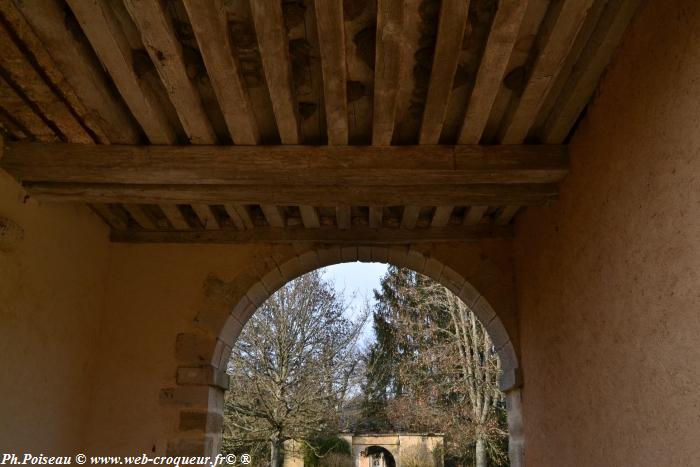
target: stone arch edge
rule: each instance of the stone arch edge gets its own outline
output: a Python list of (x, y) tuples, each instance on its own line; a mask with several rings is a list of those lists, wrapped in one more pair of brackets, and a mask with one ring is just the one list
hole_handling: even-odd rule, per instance
[(175, 347), (178, 366), (176, 373), (176, 386), (162, 389), (160, 393), (160, 402), (178, 411), (177, 427), (167, 443), (167, 453), (175, 455), (215, 455), (219, 451), (223, 417), (223, 395), (229, 384), (226, 363), (234, 342), (248, 319), (267, 298), (289, 281), (316, 269), (336, 264), (351, 262), (381, 262), (408, 268), (434, 279), (449, 289), (468, 305), (486, 327), (502, 363), (501, 388), (506, 395), (509, 431), (509, 453), (512, 467), (523, 465), (523, 443), (521, 401), (522, 378), (516, 350), (503, 323), (489, 303), (461, 274), (426, 252), (407, 246), (315, 246), (307, 250), (283, 257), (266, 267), (267, 271), (247, 271), (233, 281), (241, 285), (229, 284), (213, 276), (208, 277), (204, 287), (204, 304), (194, 321), (202, 332), (178, 334)]

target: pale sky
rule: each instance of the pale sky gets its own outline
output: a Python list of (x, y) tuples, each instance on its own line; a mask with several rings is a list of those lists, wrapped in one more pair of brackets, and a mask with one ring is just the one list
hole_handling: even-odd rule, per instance
[[(381, 263), (365, 263), (355, 262), (353, 263), (343, 263), (327, 267), (322, 269), (324, 275), (327, 279), (335, 284), (338, 290), (344, 290), (347, 302), (350, 306), (350, 313), (352, 314), (360, 312), (368, 300), (371, 305), (374, 304), (374, 297), (373, 290), (380, 288), (380, 279), (387, 272), (388, 265)], [(362, 340), (366, 341), (372, 337), (372, 323), (370, 317), (365, 326)]]

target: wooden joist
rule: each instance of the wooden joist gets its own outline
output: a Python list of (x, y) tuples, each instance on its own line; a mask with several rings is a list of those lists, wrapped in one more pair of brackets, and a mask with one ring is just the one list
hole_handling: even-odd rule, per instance
[(39, 141), (50, 142), (54, 142), (59, 140), (53, 129), (48, 126), (47, 122), (38, 115), (15, 89), (0, 74), (0, 107), (7, 115), (11, 122), (21, 130), (26, 135), (34, 138)]
[(289, 42), (287, 38), (287, 30), (284, 19), (281, 2), (277, 0), (255, 0), (250, 3), (257, 38), (265, 76), (280, 137), (282, 144), (299, 144), (301, 139), (296, 106), (289, 53)]
[(474, 226), (480, 223), (480, 222), (487, 210), (489, 206), (481, 205), (474, 205), (469, 208), (464, 217), (463, 225), (468, 226)]
[(345, 230), (350, 228), (352, 223), (351, 212), (351, 206), (336, 206), (336, 224), (338, 229)]
[(0, 2), (0, 14), (4, 23), (21, 45), (24, 54), (31, 54), (33, 65), (41, 72), (42, 76), (55, 92), (58, 92), (72, 110), (83, 125), (89, 130), (96, 141), (103, 144), (109, 143), (109, 139), (101, 125), (87, 109), (68, 82), (43, 44), (24, 17), (11, 1)]
[(451, 215), (453, 210), (453, 206), (437, 206), (432, 218), (431, 223), (431, 227), (444, 227), (449, 223)]
[(300, 206), (299, 208), (303, 224), (307, 228), (320, 228), (320, 219), (317, 211), (315, 207), (311, 206)]
[(402, 37), (404, 6), (403, 0), (377, 0), (377, 17), (373, 109), (372, 145), (387, 146), (391, 144), (395, 123), (395, 118), (397, 107), (397, 95), (400, 84), (399, 79), (402, 57)]
[(478, 144), (480, 141), (490, 115), (514, 48), (527, 7), (528, 2), (521, 0), (499, 0), (498, 8), (489, 35), (466, 112), (458, 140), (459, 144)]
[(121, 27), (106, 0), (99, 0), (87, 2), (79, 0), (68, 0), (70, 7), (80, 24), (92, 47), (107, 70), (135, 119), (139, 122), (150, 142), (154, 144), (175, 144), (177, 139), (174, 131), (171, 126), (155, 92), (137, 76), (132, 63), (132, 49)]
[(609, 62), (632, 18), (643, 0), (620, 0), (608, 2), (595, 29), (592, 33), (587, 45), (583, 51), (576, 68), (578, 72), (572, 75), (564, 87), (559, 100), (545, 126), (543, 138), (544, 142), (563, 142), (596, 88), (601, 75)]
[(125, 204), (124, 207), (135, 222), (144, 229), (153, 230), (157, 228), (155, 223), (147, 213), (141, 205)]
[(404, 209), (401, 220), (401, 227), (407, 229), (411, 229), (415, 228), (420, 214), (421, 209), (420, 206), (410, 205), (406, 205)]
[(265, 217), (265, 218), (270, 226), (276, 228), (280, 228), (285, 227), (285, 220), (284, 215), (279, 207), (274, 205), (262, 204), (261, 208)]
[(177, 230), (185, 230), (189, 229), (189, 225), (187, 221), (180, 210), (179, 206), (172, 204), (161, 204), (159, 207), (173, 228)]
[[(392, 147), (322, 146), (108, 146), (38, 143), (8, 142), (0, 166), (18, 179), (25, 182), (181, 185), (250, 185), (287, 186), (344, 185), (351, 186), (374, 185), (442, 185), (444, 189), (454, 185), (482, 183), (557, 183), (568, 173), (568, 156), (565, 146), (475, 146), (396, 146)], [(328, 196), (342, 196), (336, 188)]]
[(216, 142), (216, 136), (207, 116), (200, 96), (194, 84), (189, 78), (184, 60), (182, 47), (175, 34), (173, 26), (161, 3), (148, 0), (125, 0), (125, 5), (138, 28), (144, 45), (166, 89), (186, 133), (191, 142), (195, 144), (212, 144)]
[(210, 206), (206, 204), (196, 203), (192, 203), (192, 207), (200, 221), (203, 227), (207, 230), (217, 230), (221, 228)]
[(520, 206), (514, 206), (504, 206), (502, 210), (498, 214), (495, 220), (495, 224), (499, 226), (504, 226), (510, 223), (513, 218), (517, 213), (520, 209)]
[(382, 227), (383, 221), (383, 208), (380, 206), (369, 206), (369, 226), (372, 228), (378, 228)]
[(438, 26), (438, 31), (429, 87), (422, 121), (419, 139), (419, 144), (437, 144), (440, 137), (456, 70), (462, 46), (468, 16), (469, 6), (469, 0), (442, 0)]
[(238, 204), (224, 204), (224, 208), (226, 212), (238, 230), (248, 230), (254, 228), (254, 224), (250, 215), (248, 211), (245, 206)]
[(112, 241), (130, 243), (283, 243), (287, 244), (302, 243), (378, 245), (387, 245), (444, 242), (460, 242), (490, 238), (508, 238), (512, 236), (512, 229), (508, 227), (500, 227), (484, 224), (470, 227), (454, 226), (439, 228), (416, 229), (355, 227), (346, 229), (338, 229), (334, 227), (324, 227), (317, 229), (307, 229), (302, 227), (282, 229), (264, 227), (243, 231), (237, 230), (149, 231), (113, 230), (111, 236)]
[(108, 79), (98, 63), (93, 60), (92, 51), (82, 42), (76, 39), (76, 31), (71, 31), (67, 23), (61, 2), (54, 0), (45, 0), (23, 1), (16, 0), (12, 3), (19, 10), (30, 25), (73, 90), (86, 108), (92, 122), (96, 122), (104, 131), (111, 143), (122, 144), (132, 144), (139, 141), (139, 131), (133, 123), (128, 111), (112, 92)]
[(52, 130), (63, 137), (66, 141), (89, 144), (95, 142), (90, 134), (82, 125), (70, 106), (58, 95), (54, 92), (40, 74), (25, 57), (22, 51), (5, 24), (0, 24), (0, 66), (4, 80), (8, 81), (13, 87), (24, 95), (35, 112), (40, 115)]
[(250, 99), (245, 86), (236, 57), (233, 52), (230, 40), (230, 36), (227, 26), (227, 15), (221, 0), (182, 0), (186, 9), (205, 65), (229, 131), (235, 143), (251, 145), (260, 143), (260, 135)]
[(510, 115), (506, 115), (506, 122), (501, 132), (500, 138), (501, 144), (519, 144), (523, 142), (534, 123), (546, 95), (561, 69), (563, 63), (572, 46), (586, 15), (594, 0), (564, 0), (557, 17), (551, 26), (551, 30), (547, 32), (546, 43), (536, 59), (524, 90), (522, 94), (515, 104)]
[(318, 32), (324, 88), (324, 99), (326, 107), (326, 115), (329, 145), (348, 145), (347, 88), (345, 46), (343, 15), (343, 0), (314, 0)]

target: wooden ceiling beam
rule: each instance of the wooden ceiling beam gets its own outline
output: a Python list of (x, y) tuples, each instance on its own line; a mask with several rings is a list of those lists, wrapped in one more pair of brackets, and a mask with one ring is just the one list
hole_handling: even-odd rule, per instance
[(25, 56), (13, 38), (11, 32), (5, 24), (0, 24), (0, 66), (3, 72), (3, 78), (23, 94), (33, 108), (47, 123), (54, 131), (62, 136), (66, 141), (89, 144), (95, 142), (90, 134), (82, 125), (71, 107), (58, 95), (54, 91)]
[(347, 87), (347, 76), (345, 50), (345, 28), (343, 20), (343, 0), (315, 0), (315, 8), (320, 50), (324, 90), (323, 98), (325, 102), (328, 137), (329, 145), (348, 145)]
[(152, 144), (176, 144), (177, 137), (155, 92), (138, 77), (133, 67), (132, 49), (122, 29), (110, 7), (105, 0), (99, 0), (87, 2), (79, 0), (67, 0), (70, 6), (95, 52), (107, 70), (127, 105)]
[(484, 215), (488, 209), (488, 206), (484, 205), (474, 205), (470, 206), (464, 217), (463, 224), (466, 226), (474, 226), (480, 223)]
[(576, 66), (578, 72), (571, 75), (569, 80), (565, 85), (557, 103), (548, 119), (543, 132), (543, 141), (560, 143), (565, 140), (594, 91), (606, 66), (610, 63), (611, 58), (642, 0), (621, 0), (608, 2)]
[(65, 79), (87, 110), (90, 121), (97, 124), (108, 137), (111, 144), (132, 144), (139, 141), (140, 134), (129, 113), (118, 97), (112, 93), (108, 78), (99, 64), (92, 58), (93, 54), (89, 47), (75, 37), (76, 31), (71, 31), (66, 21), (62, 2), (55, 0), (44, 0), (24, 1), (14, 0), (13, 4), (22, 14), (41, 41)]
[(460, 242), (492, 238), (512, 238), (512, 229), (508, 227), (500, 227), (483, 224), (470, 227), (459, 226), (419, 229), (353, 227), (346, 229), (338, 229), (334, 227), (323, 227), (316, 229), (308, 229), (301, 227), (281, 229), (262, 227), (247, 231), (233, 230), (186, 231), (148, 231), (112, 230), (111, 241), (129, 243), (293, 243), (350, 244), (374, 245), (407, 244), (445, 242)]
[(419, 140), (419, 144), (438, 144), (441, 134), (454, 78), (457, 68), (467, 22), (469, 7), (469, 0), (443, 0), (439, 17), (438, 30), (432, 67), (425, 107), (423, 113)]
[(250, 3), (253, 20), (267, 85), (280, 137), (282, 144), (299, 144), (301, 140), (292, 75), (287, 32), (280, 0), (255, 0)]
[(594, 0), (565, 0), (559, 9), (558, 14), (547, 34), (545, 43), (534, 64), (523, 92), (509, 114), (499, 136), (502, 144), (519, 144), (523, 142), (531, 129), (548, 92), (556, 79), (583, 23), (588, 11)]
[(301, 206), (299, 207), (302, 220), (303, 224), (306, 228), (319, 228), (321, 224), (319, 215), (315, 207), (306, 205), (307, 206)]
[(481, 139), (489, 117), (507, 69), (527, 8), (528, 2), (521, 0), (501, 0), (490, 31), (466, 112), (458, 140), (459, 144), (478, 144)]
[(226, 212), (238, 230), (247, 230), (252, 229), (255, 227), (252, 219), (248, 211), (245, 206), (238, 204), (225, 204), (224, 208)]
[(431, 227), (445, 227), (449, 223), (454, 207), (452, 206), (437, 206), (433, 215), (431, 222)]
[(474, 205), (541, 205), (558, 197), (558, 187), (553, 184), (536, 184), (406, 185), (387, 186), (307, 185), (282, 186), (278, 185), (152, 185), (56, 183), (42, 183), (31, 182), (23, 184), (30, 196), (49, 202), (125, 203), (160, 204), (255, 204), (331, 206), (368, 206), (378, 204), (389, 206), (412, 205), (438, 206), (443, 205), (463, 206)]
[(236, 144), (254, 145), (260, 143), (260, 134), (251, 103), (238, 62), (233, 50), (227, 24), (227, 15), (221, 0), (182, 0), (190, 20), (200, 51), (230, 134)]
[(379, 146), (387, 146), (391, 144), (395, 125), (395, 117), (397, 109), (397, 95), (400, 84), (399, 80), (402, 58), (402, 44), (404, 5), (403, 0), (377, 0), (377, 13), (374, 86), (372, 144)]
[(569, 167), (566, 146), (402, 146), (394, 147), (320, 146), (108, 146), (47, 143), (7, 142), (0, 166), (21, 181), (38, 182), (121, 183), (125, 184), (288, 185), (410, 185), (496, 183), (557, 183), (565, 177)]
[(148, 0), (125, 0), (124, 4), (140, 32), (142, 41), (166, 89), (186, 133), (191, 142), (195, 144), (212, 144), (216, 142), (216, 136), (204, 109), (202, 101), (195, 85), (190, 79), (188, 75), (183, 55), (182, 47), (176, 36), (172, 23), (161, 3)]
[(160, 204), (159, 207), (163, 213), (166, 218), (175, 230), (185, 230), (189, 229), (189, 225), (187, 221), (180, 210), (179, 206), (172, 204)]

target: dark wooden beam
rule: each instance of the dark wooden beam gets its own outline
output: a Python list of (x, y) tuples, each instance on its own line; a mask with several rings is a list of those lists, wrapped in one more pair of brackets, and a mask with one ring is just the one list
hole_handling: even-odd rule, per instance
[(338, 229), (334, 227), (323, 227), (315, 229), (300, 227), (283, 229), (268, 227), (251, 230), (161, 231), (139, 231), (113, 230), (111, 236), (112, 241), (130, 243), (300, 243), (347, 244), (380, 245), (387, 245), (444, 242), (457, 242), (493, 238), (508, 238), (512, 236), (512, 229), (508, 227), (501, 227), (485, 224), (471, 227), (460, 226), (437, 228), (416, 229), (353, 227), (349, 229)]
[(149, 185), (271, 185), (275, 186), (342, 185), (463, 185), (481, 183), (558, 183), (568, 172), (568, 156), (566, 146), (399, 146), (395, 147), (355, 146), (123, 146), (110, 146), (38, 143), (8, 143), (0, 166), (23, 182), (140, 184)]
[(210, 185), (103, 184), (29, 182), (24, 184), (29, 195), (43, 201), (60, 202), (169, 204), (232, 204), (312, 205), (321, 207), (382, 205), (389, 206), (411, 205), (434, 206), (449, 205), (456, 206), (483, 205), (540, 205), (556, 198), (558, 193), (557, 184), (466, 184), (354, 186), (350, 185)]

